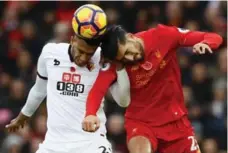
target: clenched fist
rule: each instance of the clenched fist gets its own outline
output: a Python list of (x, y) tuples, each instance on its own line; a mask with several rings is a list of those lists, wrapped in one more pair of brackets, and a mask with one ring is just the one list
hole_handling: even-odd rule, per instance
[(199, 54), (206, 54), (204, 53), (208, 52), (212, 54), (213, 52), (210, 47), (206, 44), (202, 43), (198, 43), (194, 45), (193, 48), (193, 52)]
[(82, 123), (82, 127), (84, 131), (91, 132), (95, 132), (100, 126), (100, 121), (98, 117), (94, 115), (89, 115), (85, 117)]

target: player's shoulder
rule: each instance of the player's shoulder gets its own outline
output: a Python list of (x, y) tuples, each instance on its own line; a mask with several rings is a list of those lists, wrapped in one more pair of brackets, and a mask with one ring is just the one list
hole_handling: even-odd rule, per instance
[(158, 24), (157, 26), (150, 28), (144, 31), (139, 32), (135, 34), (137, 37), (145, 38), (146, 39), (148, 37), (155, 37), (163, 33), (163, 31), (166, 31), (172, 29), (170, 26), (167, 26), (162, 24)]
[(134, 35), (139, 36), (143, 36), (152, 35), (150, 34), (158, 35), (164, 33), (170, 32), (174, 32), (178, 31), (178, 28), (174, 26), (170, 26), (162, 24), (159, 24), (155, 27), (153, 27), (148, 29), (144, 31), (139, 32)]
[(66, 43), (51, 43), (53, 42), (45, 44), (42, 50), (42, 54), (46, 55), (47, 56), (60, 56), (66, 53), (67, 53), (67, 51), (69, 47), (70, 44)]
[(55, 52), (63, 50), (68, 49), (69, 45), (68, 43), (48, 43), (46, 44), (45, 44), (42, 51), (45, 52)]
[(172, 30), (176, 29), (176, 27), (174, 26), (170, 26), (162, 24), (159, 24), (155, 27), (156, 31)]
[(175, 36), (177, 36), (178, 32), (181, 32), (181, 29), (175, 26), (171, 26), (162, 24), (158, 24), (156, 27), (148, 29), (145, 33), (144, 35), (147, 36), (144, 38), (149, 37), (152, 39), (153, 38), (164, 38), (168, 36), (166, 35), (172, 36), (170, 35)]
[(160, 24), (156, 27), (156, 31), (157, 35), (161, 36), (165, 36), (163, 35), (167, 36), (167, 34), (170, 35), (174, 35), (172, 36), (176, 35), (174, 36), (179, 36), (179, 33), (185, 34), (191, 31), (188, 29), (186, 29), (174, 26), (169, 26), (161, 24)]
[(169, 33), (172, 34), (173, 33), (174, 34), (178, 32), (185, 33), (183, 32), (188, 32), (189, 30), (176, 27), (177, 26), (170, 26), (162, 24), (158, 24), (156, 28), (156, 33), (159, 34), (165, 34)]

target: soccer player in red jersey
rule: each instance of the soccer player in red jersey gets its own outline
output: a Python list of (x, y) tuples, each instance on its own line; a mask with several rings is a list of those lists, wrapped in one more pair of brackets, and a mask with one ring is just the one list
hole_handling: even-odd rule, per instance
[[(185, 30), (175, 27), (159, 25), (155, 28), (152, 28), (146, 31), (140, 32), (133, 35), (125, 32), (121, 27), (115, 26), (110, 29), (101, 47), (105, 57), (116, 62), (123, 63), (128, 74), (131, 86), (130, 88), (131, 100), (125, 115), (125, 128), (127, 132), (127, 142), (130, 153), (153, 153), (157, 151), (160, 153), (200, 153), (199, 147), (194, 137), (194, 132), (190, 122), (187, 117), (187, 110), (184, 104), (184, 99), (181, 84), (181, 76), (178, 64), (176, 51), (178, 47), (193, 47), (193, 52), (197, 54), (213, 53), (212, 49), (217, 49), (222, 42), (222, 38), (218, 34), (212, 33)], [(99, 125), (99, 119), (95, 116), (103, 97), (107, 91), (109, 86), (117, 79), (115, 65), (112, 65), (107, 71), (101, 71), (87, 99), (87, 108), (86, 116), (83, 122), (83, 129), (90, 132), (94, 131), (94, 124)]]

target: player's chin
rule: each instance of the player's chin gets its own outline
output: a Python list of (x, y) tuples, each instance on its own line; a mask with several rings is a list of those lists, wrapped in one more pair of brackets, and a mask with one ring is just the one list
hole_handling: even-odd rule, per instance
[(130, 65), (134, 65), (138, 63), (143, 61), (145, 59), (141, 58), (140, 59), (136, 59), (132, 61), (124, 61), (124, 64)]
[(144, 60), (144, 56), (142, 56), (136, 60), (137, 64), (139, 62), (143, 62)]
[(87, 64), (87, 62), (77, 61), (75, 62), (77, 66), (82, 67), (86, 66)]

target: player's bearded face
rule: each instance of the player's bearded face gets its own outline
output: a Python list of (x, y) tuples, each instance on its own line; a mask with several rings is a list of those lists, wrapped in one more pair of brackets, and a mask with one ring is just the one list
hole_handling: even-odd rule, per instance
[(126, 36), (126, 43), (124, 44), (119, 43), (119, 49), (117, 55), (117, 61), (124, 62), (122, 63), (129, 64), (134, 64), (140, 62), (144, 60), (144, 49), (143, 44), (140, 39), (133, 36), (129, 34), (129, 35)]
[(72, 51), (71, 51), (75, 64), (81, 67), (86, 66), (89, 62), (91, 58), (95, 52), (97, 48), (96, 46), (91, 46), (87, 44), (84, 40), (80, 39), (75, 36), (76, 37), (73, 37), (71, 41)]

